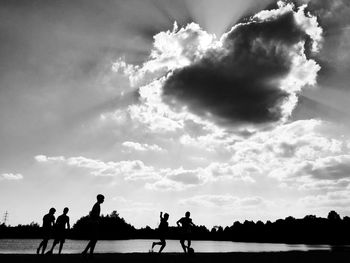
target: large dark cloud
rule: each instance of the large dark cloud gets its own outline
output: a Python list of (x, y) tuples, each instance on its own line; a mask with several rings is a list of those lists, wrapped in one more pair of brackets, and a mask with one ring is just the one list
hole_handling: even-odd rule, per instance
[(202, 116), (214, 116), (216, 121), (223, 123), (252, 123), (256, 124), (277, 121), (283, 116), (280, 107), (289, 94), (280, 89), (278, 81), (287, 75), (291, 68), (291, 60), (289, 54), (290, 48), (301, 40), (309, 40), (305, 33), (297, 26), (292, 11), (275, 18), (265, 21), (252, 21), (248, 23), (239, 25), (229, 33), (224, 41), (222, 50), (213, 50), (198, 62), (175, 72), (166, 82), (164, 86), (163, 98), (166, 102), (175, 107), (179, 105), (185, 105), (192, 111)]

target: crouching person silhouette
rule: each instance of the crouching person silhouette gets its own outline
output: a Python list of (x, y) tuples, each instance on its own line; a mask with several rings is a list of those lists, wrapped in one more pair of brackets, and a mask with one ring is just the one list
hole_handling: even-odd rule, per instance
[(90, 240), (86, 247), (82, 253), (82, 255), (87, 255), (87, 254), (90, 249), (90, 255), (92, 258), (98, 237), (98, 231), (100, 220), (100, 210), (101, 212), (100, 206), (104, 201), (104, 197), (102, 194), (98, 194), (100, 195), (97, 195), (97, 201), (94, 205), (89, 215), (91, 224), (90, 231)]
[(66, 230), (66, 224), (68, 230), (70, 229), (70, 225), (69, 218), (67, 215), (67, 214), (69, 210), (66, 206), (63, 211), (63, 214), (58, 217), (54, 226), (54, 241), (50, 251), (48, 251), (48, 254), (52, 254), (55, 247), (59, 242), (59, 252), (57, 253), (61, 254), (63, 246), (64, 242), (65, 244)]
[(153, 252), (153, 248), (157, 245), (159, 245), (161, 246), (158, 253), (161, 253), (165, 247), (166, 245), (165, 237), (166, 233), (168, 230), (168, 222), (169, 214), (165, 213), (164, 215), (164, 217), (162, 212), (160, 212), (160, 223), (158, 229), (158, 231), (160, 242), (153, 242), (152, 245), (152, 250)]
[(44, 216), (43, 219), (42, 232), (43, 230), (43, 239), (39, 245), (39, 246), (36, 251), (38, 255), (40, 252), (41, 247), (42, 249), (41, 255), (42, 254), (44, 254), (47, 246), (48, 241), (50, 238), (52, 234), (52, 229), (55, 221), (55, 217), (54, 215), (56, 211), (56, 209), (55, 208), (51, 208), (49, 211), (49, 213)]
[[(195, 227), (195, 225), (190, 217), (190, 212), (187, 211), (185, 214), (185, 217), (183, 217), (177, 221), (177, 225), (180, 227), (181, 227), (182, 232), (181, 235), (180, 243), (185, 253), (193, 253), (194, 251), (191, 247), (191, 230), (194, 225)], [(187, 245), (186, 247), (185, 242), (187, 239)]]

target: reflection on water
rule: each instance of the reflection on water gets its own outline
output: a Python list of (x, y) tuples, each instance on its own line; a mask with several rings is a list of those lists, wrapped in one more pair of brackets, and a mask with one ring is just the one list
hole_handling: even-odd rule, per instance
[[(302, 244), (260, 243), (232, 242), (226, 241), (193, 241), (192, 246), (196, 252), (267, 252), (290, 251), (330, 250), (332, 246), (326, 245), (306, 245)], [(146, 240), (137, 239), (133, 240), (126, 240), (98, 241), (95, 251), (97, 253), (121, 253), (144, 252), (148, 252), (154, 240)], [(35, 239), (0, 239), (0, 253), (10, 253), (31, 254), (35, 252), (41, 240)], [(88, 241), (76, 240), (66, 240), (62, 253), (81, 253)], [(163, 252), (182, 252), (182, 249), (178, 240), (166, 240), (167, 244)], [(49, 241), (48, 248), (50, 248), (52, 244), (52, 240)]]

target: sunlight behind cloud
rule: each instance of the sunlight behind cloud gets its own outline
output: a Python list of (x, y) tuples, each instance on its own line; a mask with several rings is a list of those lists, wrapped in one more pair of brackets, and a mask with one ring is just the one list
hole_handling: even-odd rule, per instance
[(257, 1), (251, 0), (218, 0), (214, 1), (210, 0), (187, 0), (186, 3), (189, 11), (192, 15), (194, 17), (194, 21), (198, 23), (208, 32), (216, 34), (217, 37), (221, 37), (221, 36), (227, 29), (231, 27), (241, 18), (248, 13), (252, 13), (258, 10), (263, 8), (274, 0), (261, 0)]
[[(288, 120), (298, 101), (298, 95), (302, 89), (316, 84), (316, 79), (320, 66), (306, 54), (317, 51), (322, 37), (322, 30), (313, 16), (305, 13), (305, 6), (297, 8), (292, 4), (280, 2), (277, 9), (261, 11), (248, 21), (236, 25), (219, 39), (208, 33), (196, 24), (192, 23), (180, 29), (176, 23), (172, 31), (161, 32), (154, 36), (153, 48), (147, 61), (140, 65), (131, 65), (120, 59), (113, 64), (113, 71), (124, 73), (128, 77), (132, 86), (139, 86), (140, 104), (129, 106), (130, 117), (147, 125), (153, 130), (175, 130), (183, 127), (185, 120), (204, 122), (206, 121), (233, 127), (248, 126), (260, 129), (275, 123), (283, 123)], [(286, 29), (294, 34), (285, 34)]]

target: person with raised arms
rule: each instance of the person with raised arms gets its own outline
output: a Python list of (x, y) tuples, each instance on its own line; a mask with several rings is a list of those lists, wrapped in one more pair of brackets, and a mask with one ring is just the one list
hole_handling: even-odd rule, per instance
[(153, 252), (153, 248), (157, 245), (159, 245), (161, 246), (158, 252), (159, 253), (161, 253), (162, 252), (166, 245), (165, 237), (166, 233), (168, 230), (168, 224), (169, 214), (167, 213), (165, 213), (163, 217), (163, 212), (160, 212), (160, 223), (158, 229), (158, 231), (160, 242), (153, 242), (152, 245), (152, 250)]

